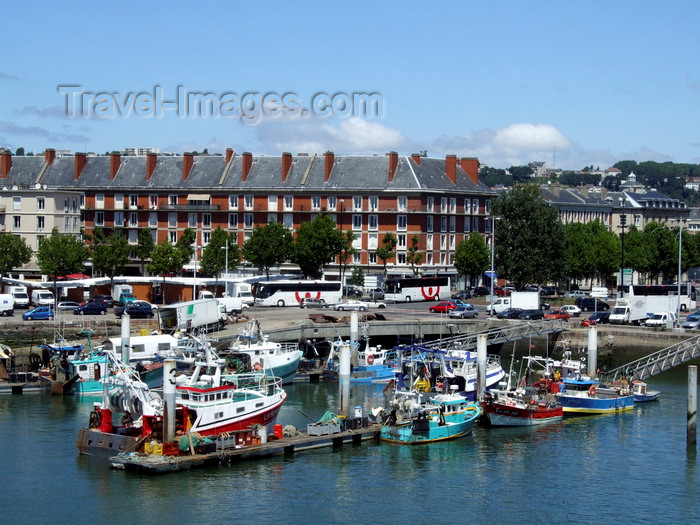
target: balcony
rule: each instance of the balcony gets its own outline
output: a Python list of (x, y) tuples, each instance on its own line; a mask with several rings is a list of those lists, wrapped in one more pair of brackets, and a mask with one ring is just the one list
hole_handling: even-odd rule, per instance
[(204, 204), (168, 204), (166, 205), (160, 205), (159, 208), (160, 210), (171, 211), (220, 211), (220, 205)]

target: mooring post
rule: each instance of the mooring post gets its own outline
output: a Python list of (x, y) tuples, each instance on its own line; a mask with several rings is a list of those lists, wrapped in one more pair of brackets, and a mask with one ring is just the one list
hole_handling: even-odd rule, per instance
[(696, 445), (697, 406), (697, 365), (690, 365), (688, 368), (688, 398), (687, 421), (687, 445)]
[(475, 401), (480, 401), (483, 395), (483, 391), (486, 385), (487, 365), (487, 334), (478, 334), (477, 339), (477, 379), (475, 395)]
[(349, 408), (350, 404), (349, 400), (350, 394), (350, 384), (351, 366), (350, 368), (351, 348), (350, 343), (344, 342), (340, 345), (339, 360), (339, 376), (340, 399), (340, 415), (347, 417), (349, 417)]
[(594, 326), (590, 326), (588, 332), (588, 375), (592, 378), (597, 378), (597, 328)]
[(121, 359), (124, 364), (128, 365), (130, 360), (130, 317), (128, 314), (124, 313), (121, 320)]
[(175, 410), (176, 388), (176, 383), (175, 379), (176, 373), (176, 363), (174, 359), (169, 358), (164, 360), (163, 373), (163, 380), (164, 424), (163, 432), (164, 434), (163, 441), (169, 443), (173, 442), (175, 437), (175, 424), (176, 414)]

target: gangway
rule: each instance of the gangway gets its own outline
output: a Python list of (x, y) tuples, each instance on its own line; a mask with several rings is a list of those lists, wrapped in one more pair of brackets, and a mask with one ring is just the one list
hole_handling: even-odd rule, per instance
[(465, 334), (459, 334), (423, 343), (422, 346), (431, 349), (441, 349), (445, 350), (453, 348), (463, 350), (476, 350), (478, 335), (487, 334), (487, 346), (495, 345), (517, 340), (526, 339), (535, 336), (550, 335), (550, 346), (554, 346), (557, 338), (564, 330), (563, 320), (539, 320), (499, 327), (492, 327), (482, 331)]
[(700, 357), (700, 336), (695, 336), (648, 355), (644, 357), (615, 368), (602, 375), (605, 380), (612, 381), (623, 377), (627, 378), (631, 377), (635, 379), (644, 380), (650, 377), (661, 373), (695, 358)]

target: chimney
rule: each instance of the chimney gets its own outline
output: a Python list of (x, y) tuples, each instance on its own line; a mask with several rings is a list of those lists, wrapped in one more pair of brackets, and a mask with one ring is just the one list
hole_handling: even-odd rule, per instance
[(120, 165), (120, 153), (110, 153), (110, 180), (114, 180), (115, 177)]
[(81, 173), (86, 163), (86, 153), (75, 153), (74, 158), (74, 180), (78, 180)]
[(186, 181), (189, 174), (193, 165), (193, 154), (187, 152), (183, 154), (183, 181)]
[(420, 165), (421, 159), (421, 155), (417, 153), (414, 153), (410, 155), (414, 161), (417, 165)]
[(1, 155), (0, 172), (1, 178), (6, 178), (12, 166), (12, 155), (10, 151), (3, 151)]
[(462, 169), (476, 185), (479, 181), (478, 177), (479, 165), (478, 158), (474, 157), (462, 157), (460, 160), (460, 165)]
[(227, 164), (231, 161), (235, 154), (234, 150), (232, 148), (228, 148), (226, 149), (225, 158), (226, 164)]
[(447, 155), (445, 162), (445, 175), (456, 185), (456, 168), (457, 162), (456, 155)]
[(44, 155), (46, 164), (51, 165), (55, 159), (56, 158), (56, 154), (55, 149), (49, 149), (46, 149)]
[(146, 160), (146, 181), (150, 181), (155, 169), (157, 165), (157, 154), (152, 152), (148, 152)]
[(324, 183), (329, 181), (334, 162), (334, 153), (331, 151), (326, 151), (324, 154), (325, 163), (324, 170)]
[(389, 158), (389, 172), (388, 174), (389, 182), (393, 182), (393, 180), (396, 170), (398, 163), (398, 155), (396, 151), (392, 151), (387, 154)]
[(291, 153), (287, 152), (282, 152), (282, 182), (285, 182), (292, 165), (292, 157)]
[(242, 152), (242, 181), (246, 181), (252, 165), (253, 158), (252, 153), (248, 152)]

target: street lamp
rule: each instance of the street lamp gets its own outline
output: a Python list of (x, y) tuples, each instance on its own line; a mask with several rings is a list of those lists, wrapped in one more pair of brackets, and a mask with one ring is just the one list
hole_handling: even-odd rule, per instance
[(680, 327), (681, 296), (681, 288), (682, 266), (682, 233), (683, 219), (679, 217), (679, 241), (678, 264), (678, 284), (677, 301), (677, 305), (676, 318), (674, 324), (675, 327)]
[(202, 246), (197, 246), (195, 247), (194, 256), (194, 265), (193, 286), (193, 300), (197, 299), (196, 298), (196, 286), (197, 264), (197, 251), (202, 249)]
[(492, 222), (491, 241), (491, 271), (490, 278), (491, 276), (490, 289), (490, 305), (489, 316), (494, 314), (493, 307), (494, 286), (495, 268), (495, 224), (496, 216), (491, 217)]
[(225, 283), (225, 291), (224, 296), (225, 298), (228, 294), (228, 248), (229, 250), (228, 242), (228, 238), (225, 245), (220, 248), (225, 250), (225, 270), (226, 274)]
[(624, 255), (624, 242), (626, 223), (626, 213), (624, 212), (625, 204), (625, 199), (620, 196), (619, 200), (621, 207), (623, 211), (620, 215), (620, 227), (622, 231), (621, 234), (621, 259), (620, 282), (620, 298), (624, 297), (624, 287), (625, 281), (624, 276), (625, 272)]
[[(343, 220), (344, 204), (344, 200), (340, 198), (339, 202), (340, 208), (340, 219), (339, 223), (341, 236), (343, 234)], [(341, 288), (343, 285), (342, 267), (343, 261), (343, 254), (344, 250), (341, 250), (341, 253), (339, 255), (339, 279), (341, 282)], [(344, 237), (343, 239), (343, 247), (344, 245)]]

